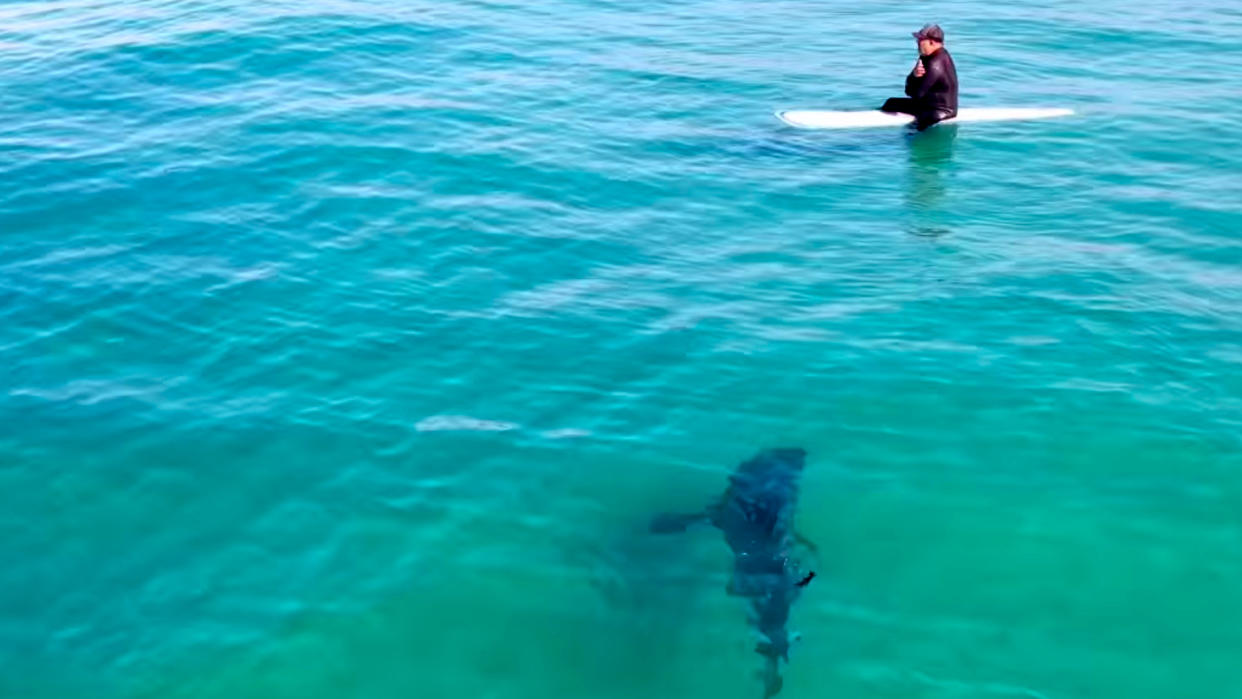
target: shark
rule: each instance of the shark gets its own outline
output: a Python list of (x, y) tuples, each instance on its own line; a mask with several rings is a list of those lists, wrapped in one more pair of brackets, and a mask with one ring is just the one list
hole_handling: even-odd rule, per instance
[(765, 659), (762, 675), (765, 699), (778, 694), (783, 686), (779, 661), (789, 662), (789, 648), (795, 636), (788, 628), (791, 607), (816, 574), (800, 560), (807, 551), (817, 560), (817, 547), (796, 531), (794, 524), (800, 478), (806, 462), (806, 451), (801, 448), (765, 448), (739, 465), (729, 477), (728, 486), (719, 499), (698, 512), (658, 514), (650, 523), (650, 531), (659, 534), (671, 534), (685, 531), (695, 524), (709, 524), (720, 530), (733, 555), (732, 574), (726, 590), (729, 595), (745, 598), (749, 603), (749, 619), (762, 638), (754, 650)]

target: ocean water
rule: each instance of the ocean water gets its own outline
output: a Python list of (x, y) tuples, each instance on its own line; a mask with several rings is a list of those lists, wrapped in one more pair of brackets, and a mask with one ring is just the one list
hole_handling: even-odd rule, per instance
[[(741, 602), (724, 594), (730, 556), (716, 532), (653, 538), (644, 527), (655, 512), (697, 508), (718, 494), (735, 464), (766, 446), (802, 446), (810, 454), (797, 520), (825, 560), (792, 614), (802, 638), (785, 673), (784, 698), (1242, 698), (1242, 115), (1242, 12), (1228, 3), (1121, 0), (938, 3), (697, 0), (273, 0), (51, 0), (0, 4), (0, 655), (0, 697), (47, 698), (602, 698), (759, 699), (759, 661)], [(793, 132), (771, 116), (777, 108), (867, 109), (898, 93), (914, 56), (909, 32), (930, 20), (944, 25), (960, 72), (963, 106), (1062, 106), (1078, 111), (1071, 119), (902, 131)]]

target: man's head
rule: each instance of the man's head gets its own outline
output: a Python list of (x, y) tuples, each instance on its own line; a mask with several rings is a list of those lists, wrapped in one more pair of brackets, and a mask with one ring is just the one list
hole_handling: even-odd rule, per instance
[(932, 24), (928, 24), (918, 31), (912, 33), (918, 43), (920, 54), (926, 56), (933, 54), (943, 46), (944, 40), (944, 32), (938, 25)]

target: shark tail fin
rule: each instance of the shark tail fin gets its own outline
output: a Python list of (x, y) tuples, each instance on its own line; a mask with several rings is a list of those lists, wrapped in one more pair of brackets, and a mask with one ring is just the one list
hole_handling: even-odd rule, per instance
[(681, 513), (663, 513), (653, 518), (650, 524), (650, 531), (654, 533), (665, 534), (684, 532), (689, 526), (707, 519), (706, 513), (685, 514)]
[(783, 687), (783, 679), (779, 673), (779, 667), (775, 658), (769, 658), (768, 662), (761, 674), (764, 685), (764, 699), (769, 699), (779, 693)]

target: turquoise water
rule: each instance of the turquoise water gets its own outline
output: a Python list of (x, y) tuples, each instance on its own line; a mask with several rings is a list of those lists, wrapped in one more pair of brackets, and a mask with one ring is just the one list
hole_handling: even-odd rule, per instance
[[(0, 694), (6, 697), (759, 698), (759, 666), (741, 602), (723, 594), (730, 557), (717, 534), (654, 539), (643, 530), (653, 512), (696, 507), (719, 493), (731, 468), (763, 446), (799, 445), (810, 453), (799, 526), (824, 551), (824, 567), (793, 612), (800, 632), (781, 697), (1241, 698), (1242, 602), (1242, 150), (1242, 13), (1214, 3), (1084, 2), (1002, 3), (955, 0), (927, 10), (901, 1), (842, 6), (801, 0), (281, 2), (65, 0), (0, 4)], [(1072, 119), (903, 131), (793, 132), (771, 117), (780, 108), (866, 109), (897, 93), (913, 59), (909, 31), (932, 19), (944, 25), (962, 77), (964, 106), (1071, 106)]]

